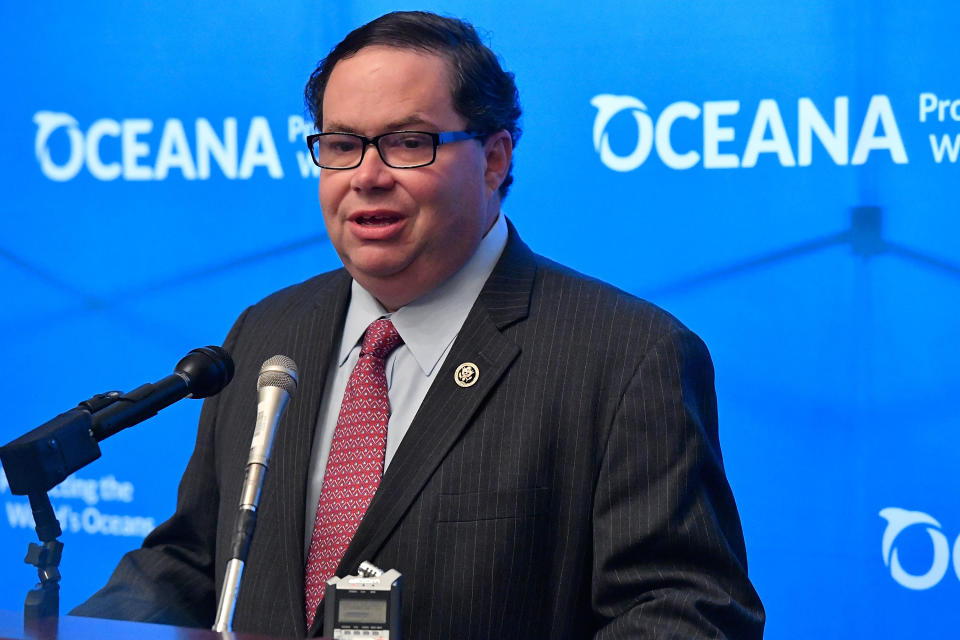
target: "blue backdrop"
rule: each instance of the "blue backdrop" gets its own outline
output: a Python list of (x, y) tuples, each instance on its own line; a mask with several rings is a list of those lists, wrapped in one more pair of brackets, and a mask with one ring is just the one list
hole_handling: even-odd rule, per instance
[[(960, 208), (957, 204), (960, 103), (957, 40), (960, 7), (944, 0), (913, 5), (886, 0), (789, 3), (700, 1), (490, 2), (451, 0), (421, 6), (472, 20), (516, 76), (525, 112), (513, 187), (504, 207), (528, 243), (543, 254), (652, 300), (674, 313), (706, 340), (715, 358), (725, 460), (743, 517), (751, 575), (768, 609), (768, 638), (924, 637), (954, 634), (960, 623), (960, 519), (954, 478), (960, 451), (954, 395), (960, 385), (957, 316), (960, 287)], [(238, 312), (270, 292), (340, 264), (324, 233), (316, 195), (316, 173), (306, 154), (302, 86), (317, 62), (348, 30), (399, 6), (386, 2), (168, 2), (4, 3), (0, 6), (0, 66), (3, 202), (0, 219), (0, 353), (11, 377), (0, 441), (6, 442), (99, 391), (128, 389), (165, 376), (190, 347), (220, 343)], [(64, 524), (63, 610), (75, 605), (104, 582), (121, 554), (173, 511), (176, 484), (192, 448), (199, 402), (185, 401), (102, 444), (103, 457), (55, 490), (53, 501)], [(0, 608), (18, 610), (36, 574), (20, 560), (34, 536), (26, 500), (13, 496), (0, 476)]]

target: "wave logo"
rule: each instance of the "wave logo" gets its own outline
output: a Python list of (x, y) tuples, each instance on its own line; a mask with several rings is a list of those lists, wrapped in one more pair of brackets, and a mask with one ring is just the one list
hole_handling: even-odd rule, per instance
[[(61, 181), (69, 180), (78, 173), (83, 164), (83, 135), (79, 129), (77, 120), (68, 114), (40, 111), (35, 114), (33, 120), (38, 128), (35, 140), (35, 154), (43, 172), (50, 180)], [(65, 127), (70, 143), (70, 152), (67, 162), (61, 166), (54, 163), (47, 145), (48, 140), (52, 133), (61, 127)]]
[[(682, 170), (701, 164), (706, 169), (754, 168), (762, 155), (774, 156), (782, 167), (809, 166), (813, 160), (814, 139), (836, 165), (860, 165), (866, 162), (872, 152), (887, 151), (895, 164), (906, 164), (908, 158), (889, 98), (885, 95), (874, 95), (870, 99), (851, 153), (851, 128), (849, 98), (841, 95), (833, 100), (832, 123), (809, 98), (800, 98), (796, 105), (797, 119), (792, 140), (776, 99), (759, 100), (745, 145), (737, 146), (738, 131), (729, 119), (741, 112), (741, 102), (737, 100), (706, 101), (701, 104), (685, 101), (672, 102), (654, 117), (643, 102), (632, 95), (598, 94), (589, 101), (597, 110), (593, 126), (593, 145), (603, 164), (614, 171), (629, 172), (644, 164), (653, 150), (667, 168)], [(611, 147), (608, 126), (616, 115), (629, 111), (637, 125), (637, 140), (634, 149), (626, 155), (618, 155)], [(701, 141), (699, 148), (677, 150), (673, 136), (673, 127), (684, 120)]]
[[(942, 533), (940, 523), (928, 514), (917, 511), (911, 511), (895, 507), (888, 507), (878, 513), (888, 522), (882, 538), (882, 552), (885, 565), (889, 567), (894, 581), (911, 590), (926, 590), (936, 585), (944, 578), (950, 563), (950, 550), (946, 536)], [(899, 534), (909, 527), (917, 525), (927, 525), (926, 530), (933, 547), (933, 560), (930, 569), (922, 575), (909, 574), (900, 563), (898, 548), (895, 543)], [(960, 579), (960, 536), (953, 545), (953, 564), (955, 572)]]
[[(593, 128), (593, 144), (602, 161), (608, 168), (621, 172), (627, 172), (637, 168), (645, 162), (652, 148), (654, 128), (652, 118), (648, 115), (646, 106), (639, 100), (631, 96), (623, 96), (607, 94), (594, 96), (590, 104), (598, 109)], [(635, 148), (628, 156), (617, 156), (610, 147), (607, 126), (613, 117), (625, 110), (629, 110), (637, 123), (638, 131), (638, 140)]]
[[(154, 120), (140, 118), (116, 119), (104, 118), (96, 120), (83, 132), (74, 116), (67, 113), (48, 111), (37, 111), (32, 120), (36, 124), (35, 155), (43, 174), (51, 180), (61, 182), (74, 179), (84, 166), (94, 178), (105, 182), (121, 178), (128, 181), (165, 180), (172, 171), (178, 171), (187, 180), (205, 180), (211, 176), (211, 166), (216, 165), (227, 179), (249, 179), (257, 167), (263, 167), (272, 179), (283, 178), (283, 171), (268, 120), (260, 115), (251, 119), (241, 151), (237, 118), (226, 118), (219, 133), (205, 117), (196, 119), (190, 138), (182, 121), (173, 117), (163, 121), (159, 142), (154, 150), (146, 138), (155, 128)], [(61, 143), (60, 131), (65, 131), (68, 150), (65, 161), (58, 164), (50, 148), (54, 142)]]

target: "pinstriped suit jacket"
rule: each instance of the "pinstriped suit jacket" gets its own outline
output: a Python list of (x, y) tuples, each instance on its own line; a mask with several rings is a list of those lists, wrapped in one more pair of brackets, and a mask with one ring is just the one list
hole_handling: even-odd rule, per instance
[[(353, 574), (363, 559), (404, 573), (403, 622), (405, 638), (756, 638), (762, 635), (764, 610), (747, 577), (745, 551), (738, 514), (723, 468), (718, 440), (712, 363), (702, 342), (668, 313), (600, 282), (583, 277), (530, 252), (511, 225), (508, 246), (479, 297), (392, 462), (339, 568), (338, 575)], [(320, 635), (323, 611), (309, 631), (304, 621), (304, 503), (311, 444), (329, 363), (336, 351), (349, 298), (350, 276), (340, 269), (279, 292), (243, 312), (224, 345), (235, 358), (237, 375), (230, 387), (204, 404), (195, 450), (180, 486), (177, 512), (120, 563), (107, 586), (72, 613), (202, 626), (212, 625), (256, 412), (255, 383), (262, 361), (275, 354), (287, 354), (300, 366), (300, 386), (279, 426), (235, 616), (235, 630), (282, 636)], [(454, 369), (466, 360), (479, 366), (479, 380), (465, 389), (454, 383)]]

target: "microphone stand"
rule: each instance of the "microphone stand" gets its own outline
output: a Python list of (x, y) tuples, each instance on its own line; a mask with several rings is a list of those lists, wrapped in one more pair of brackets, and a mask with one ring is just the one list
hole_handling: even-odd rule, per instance
[(116, 402), (121, 396), (118, 390), (96, 395), (16, 441), (23, 448), (13, 451), (4, 446), (8, 480), (13, 485), (22, 485), (26, 490), (35, 522), (35, 529), (41, 544), (30, 542), (24, 562), (36, 567), (40, 582), (27, 593), (24, 606), (24, 627), (35, 627), (40, 620), (59, 616), (60, 563), (64, 544), (58, 539), (62, 534), (62, 529), (54, 511), (47, 492), (72, 473), (99, 456), (99, 449), (91, 434), (92, 414)]
[(57, 539), (62, 533), (60, 524), (55, 515), (47, 493), (42, 493), (28, 495), (36, 525), (35, 529), (42, 544), (29, 543), (25, 562), (37, 568), (40, 581), (26, 596), (24, 607), (24, 625), (29, 624), (44, 618), (59, 616), (59, 583), (61, 575), (58, 569), (64, 544)]
[(120, 399), (119, 390), (96, 395), (15, 441), (19, 448), (3, 447), (8, 483), (23, 488), (29, 499), (36, 531), (41, 544), (32, 542), (27, 545), (27, 555), (23, 561), (36, 568), (40, 581), (29, 591), (23, 605), (23, 622), (25, 627), (34, 626), (43, 618), (56, 618), (60, 613), (60, 559), (63, 554), (63, 543), (58, 539), (63, 533), (47, 492), (61, 482), (70, 474), (85, 466), (100, 456), (100, 451), (90, 431), (93, 422), (92, 415)]
[(148, 383), (125, 394), (115, 391), (96, 395), (0, 448), (0, 458), (12, 495), (28, 495), (40, 544), (30, 543), (25, 562), (37, 568), (40, 582), (27, 596), (24, 608), (24, 625), (36, 627), (39, 620), (57, 616), (59, 612), (59, 567), (63, 545), (58, 539), (62, 530), (48, 497), (48, 491), (64, 481), (67, 477), (100, 457), (99, 441), (153, 416), (160, 410), (184, 397), (203, 398), (219, 393), (233, 378), (234, 364), (228, 353), (221, 348), (208, 346), (192, 350), (177, 363), (173, 373), (154, 384)]

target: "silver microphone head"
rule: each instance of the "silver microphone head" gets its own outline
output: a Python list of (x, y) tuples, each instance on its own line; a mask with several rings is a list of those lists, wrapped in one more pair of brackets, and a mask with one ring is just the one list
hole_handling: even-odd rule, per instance
[(257, 383), (258, 392), (265, 387), (279, 387), (292, 396), (297, 386), (297, 366), (291, 358), (281, 355), (275, 355), (264, 362), (261, 368)]

